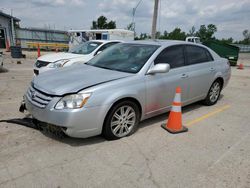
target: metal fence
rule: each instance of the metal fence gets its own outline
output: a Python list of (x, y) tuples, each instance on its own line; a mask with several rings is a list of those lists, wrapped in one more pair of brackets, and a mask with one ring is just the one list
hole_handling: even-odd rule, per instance
[(22, 48), (26, 49), (30, 49), (31, 47), (30, 43), (36, 43), (49, 44), (51, 45), (43, 45), (45, 49), (55, 48), (51, 44), (55, 44), (55, 46), (58, 46), (58, 44), (66, 44), (68, 45), (69, 40), (69, 36), (68, 36), (66, 31), (55, 30), (51, 30), (34, 28), (17, 28), (16, 31), (16, 41), (20, 44)]
[(236, 44), (231, 44), (240, 48), (240, 52), (250, 52), (250, 45)]

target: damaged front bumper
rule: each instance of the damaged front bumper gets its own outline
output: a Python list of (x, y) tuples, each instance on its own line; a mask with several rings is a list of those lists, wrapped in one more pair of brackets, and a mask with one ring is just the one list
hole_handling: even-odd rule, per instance
[(19, 112), (24, 113), (25, 110), (27, 110), (26, 107), (24, 98), (21, 102), (19, 109)]

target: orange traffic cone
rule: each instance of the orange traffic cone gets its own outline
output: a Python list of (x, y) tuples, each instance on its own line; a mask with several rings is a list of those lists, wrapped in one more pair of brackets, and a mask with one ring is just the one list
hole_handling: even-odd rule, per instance
[(38, 42), (37, 49), (37, 57), (40, 57), (41, 56), (40, 51), (40, 46)]
[(10, 46), (8, 38), (6, 41), (6, 52), (10, 52)]
[(243, 64), (241, 64), (243, 63), (239, 64), (238, 69), (239, 69), (243, 70), (244, 68)]
[(179, 133), (188, 131), (188, 129), (182, 125), (182, 120), (181, 103), (181, 89), (182, 88), (178, 87), (176, 88), (176, 92), (172, 106), (172, 108), (170, 112), (168, 120), (165, 126), (165, 124), (160, 125), (163, 127), (161, 128), (163, 128), (169, 132), (175, 134), (175, 133)]

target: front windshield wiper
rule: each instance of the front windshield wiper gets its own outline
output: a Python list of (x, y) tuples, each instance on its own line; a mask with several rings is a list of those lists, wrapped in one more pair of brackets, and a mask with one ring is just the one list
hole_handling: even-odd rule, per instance
[(101, 68), (111, 70), (115, 70), (113, 69), (108, 67), (96, 65), (91, 65), (93, 66)]
[(93, 66), (96, 67), (105, 69), (110, 70), (122, 72), (130, 73), (135, 74), (134, 72), (123, 70), (111, 68), (98, 65), (94, 65), (89, 63), (85, 63), (85, 65)]
[(113, 70), (113, 69), (106, 67), (105, 67), (98, 65), (92, 64), (88, 62), (84, 64), (87, 65), (92, 66), (105, 69)]

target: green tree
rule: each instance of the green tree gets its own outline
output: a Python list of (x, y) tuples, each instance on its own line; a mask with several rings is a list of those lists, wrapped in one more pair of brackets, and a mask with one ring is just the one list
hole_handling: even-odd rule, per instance
[(134, 25), (135, 24), (131, 23), (127, 25), (126, 29), (132, 31), (133, 31), (134, 27)]
[(91, 29), (115, 29), (116, 27), (116, 22), (111, 20), (110, 22), (107, 22), (107, 18), (104, 16), (100, 16), (96, 21), (92, 21), (92, 24)]
[(116, 22), (115, 21), (111, 21), (107, 23), (107, 29), (115, 29), (116, 27)]
[(161, 35), (161, 32), (159, 31), (157, 31), (155, 37), (157, 38), (155, 39), (160, 39)]
[(249, 30), (244, 30), (242, 34), (243, 34), (244, 38), (245, 39), (241, 42), (244, 44), (250, 44), (250, 34)]
[(209, 24), (208, 26), (204, 25), (201, 25), (199, 30), (197, 31), (196, 36), (200, 37), (201, 41), (206, 41), (211, 39), (215, 39), (215, 37), (213, 37), (214, 33), (217, 32), (217, 27), (213, 24)]
[(141, 33), (140, 36), (135, 38), (135, 40), (146, 40), (151, 38), (151, 36), (146, 33)]
[(186, 36), (186, 33), (181, 30), (181, 29), (177, 27), (178, 28), (175, 28), (172, 32), (168, 33), (168, 35), (167, 39), (176, 40), (185, 40)]
[(190, 29), (188, 34), (186, 35), (189, 36), (196, 36), (196, 31), (195, 33), (196, 30), (194, 26), (193, 25), (191, 29)]
[(225, 39), (227, 38), (223, 38), (220, 40), (219, 41), (223, 43), (232, 44), (233, 42), (233, 38), (231, 37), (229, 38)]
[(168, 32), (165, 30), (163, 33), (163, 35), (161, 35), (160, 34), (159, 39), (168, 39)]

